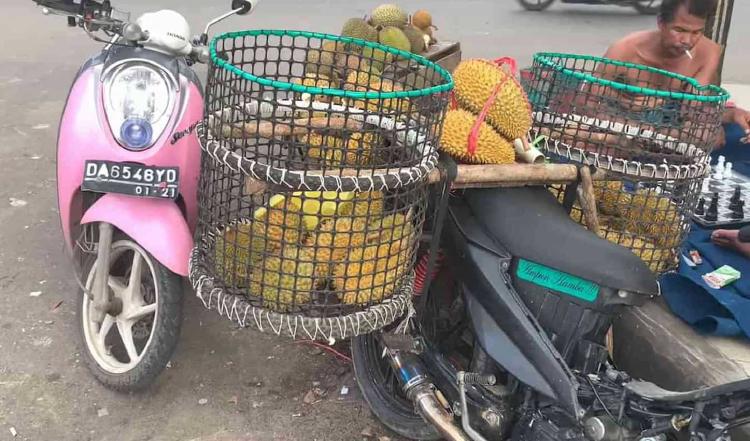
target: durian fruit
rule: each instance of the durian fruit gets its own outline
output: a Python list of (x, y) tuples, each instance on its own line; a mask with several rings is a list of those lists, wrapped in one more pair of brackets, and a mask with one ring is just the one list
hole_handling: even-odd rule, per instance
[(369, 163), (374, 135), (371, 133), (364, 133), (356, 132), (351, 134), (347, 140), (338, 136), (330, 135), (322, 135), (316, 132), (301, 136), (300, 141), (308, 146), (307, 155), (310, 158), (321, 160), (326, 166), (335, 167), (342, 165), (361, 166)]
[(251, 278), (250, 291), (251, 296), (261, 297), (263, 307), (280, 312), (289, 311), (293, 305), (303, 305), (311, 302), (311, 292), (314, 287), (314, 254), (312, 250), (288, 244), (282, 248), (280, 255), (276, 256), (267, 256), (256, 268)]
[(253, 214), (252, 230), (255, 235), (265, 238), (269, 246), (275, 249), (280, 249), (283, 243), (295, 243), (299, 240), (302, 227), (301, 207), (283, 195), (273, 195), (269, 200), (268, 206), (257, 208)]
[(473, 155), (468, 154), (468, 144), (469, 136), (477, 118), (473, 113), (461, 109), (447, 111), (444, 121), (442, 135), (439, 148), (456, 158), (467, 162), (481, 164), (509, 164), (515, 162), (515, 151), (513, 145), (507, 140), (494, 131), (490, 125), (483, 121), (480, 127), (476, 148)]
[(304, 227), (308, 230), (314, 230), (320, 222), (320, 218), (338, 215), (347, 215), (351, 213), (351, 209), (355, 196), (355, 192), (318, 191), (292, 192), (290, 200), (295, 206), (301, 207), (300, 214), (301, 214)]
[(324, 219), (320, 224), (319, 229), (308, 237), (305, 243), (309, 248), (314, 250), (315, 276), (319, 279), (330, 277), (334, 265), (344, 259), (351, 248), (363, 246), (367, 241), (367, 236), (380, 233), (368, 229), (367, 220), (361, 217), (342, 216)]
[(381, 44), (399, 49), (407, 52), (411, 52), (411, 45), (410, 40), (401, 28), (393, 26), (388, 26), (380, 30), (378, 39)]
[(614, 180), (612, 181), (595, 181), (593, 184), (598, 211), (607, 215), (614, 216), (625, 216), (628, 208), (632, 202), (632, 195), (623, 190), (623, 182)]
[(425, 10), (418, 10), (412, 15), (411, 20), (411, 24), (420, 29), (424, 30), (432, 27), (432, 17), (430, 13)]
[(368, 60), (373, 69), (379, 73), (381, 73), (385, 70), (386, 64), (393, 62), (393, 54), (377, 48), (373, 48), (368, 46), (364, 48), (362, 52), (362, 56)]
[(369, 238), (368, 242), (365, 246), (355, 247), (349, 250), (345, 261), (335, 265), (333, 272), (333, 287), (341, 292), (341, 301), (345, 304), (363, 304), (379, 301), (393, 294), (397, 283), (406, 273), (410, 262), (411, 252), (410, 246), (413, 239), (413, 227), (410, 220), (402, 214), (396, 214), (377, 221), (371, 227), (380, 227), (381, 231), (378, 236)]
[(336, 64), (336, 56), (340, 53), (345, 52), (346, 48), (343, 43), (330, 40), (326, 40), (322, 44), (320, 49), (308, 49), (305, 67), (305, 73), (316, 73), (324, 75), (333, 79), (333, 71)]
[(407, 25), (403, 30), (403, 32), (409, 40), (411, 52), (416, 54), (420, 54), (424, 52), (427, 48), (427, 44), (425, 41), (425, 33), (421, 30), (415, 26), (411, 25)]
[(681, 215), (677, 206), (666, 196), (642, 188), (633, 195), (625, 217), (628, 221), (627, 226), (628, 230), (651, 239), (663, 247), (675, 247), (682, 234), (679, 230), (683, 224)]
[(500, 90), (489, 111), (486, 121), (505, 137), (512, 140), (525, 136), (529, 130), (532, 123), (530, 106), (526, 94), (518, 82), (501, 68), (488, 60), (472, 59), (461, 62), (454, 71), (455, 95), (461, 107), (471, 111), (476, 114), (480, 113), (498, 84), (502, 83)]
[(667, 269), (672, 264), (675, 257), (673, 253), (668, 250), (657, 247), (657, 245), (643, 237), (627, 231), (618, 230), (616, 227), (611, 226), (606, 229), (602, 229), (601, 236), (611, 242), (628, 248), (645, 262), (652, 272), (659, 273)]
[(361, 71), (357, 70), (349, 73), (344, 83), (344, 88), (354, 90), (360, 88), (367, 88), (371, 82), (376, 82), (380, 81), (380, 75), (376, 73), (372, 73), (367, 71)]
[(265, 253), (271, 251), (267, 247), (267, 243), (263, 236), (259, 236), (253, 233), (252, 223), (242, 221), (228, 226), (216, 235), (214, 247), (214, 259), (217, 275), (227, 283), (233, 284), (240, 283), (248, 278), (254, 266), (261, 261)]
[[(385, 113), (399, 109), (404, 112), (409, 109), (409, 98), (388, 98), (386, 99), (354, 100), (350, 100), (349, 105), (372, 112)], [(386, 80), (373, 75), (368, 76), (370, 81), (368, 85), (362, 84), (362, 80), (368, 77), (357, 74), (356, 80), (349, 78), (344, 86), (344, 90), (350, 90), (364, 92), (372, 91), (391, 92), (404, 90), (399, 86), (394, 84), (390, 80)]]
[(366, 217), (370, 219), (381, 216), (384, 209), (384, 194), (380, 191), (370, 191), (366, 192), (360, 192), (355, 195), (352, 205), (352, 215), (356, 217)]
[[(311, 72), (305, 74), (303, 78), (297, 78), (293, 79), (293, 83), (309, 87), (330, 88), (335, 87), (335, 83), (327, 75), (320, 73), (309, 73)], [(313, 101), (317, 101), (326, 102), (330, 101), (331, 96), (321, 95), (315, 95), (310, 99)]]
[(370, 23), (376, 27), (387, 27), (391, 26), (396, 27), (404, 27), (408, 22), (408, 14), (398, 6), (394, 4), (382, 4), (373, 10), (370, 15)]
[(378, 37), (378, 33), (376, 28), (372, 26), (365, 20), (361, 18), (351, 18), (345, 22), (341, 32), (341, 36), (356, 38), (368, 41), (377, 42)]

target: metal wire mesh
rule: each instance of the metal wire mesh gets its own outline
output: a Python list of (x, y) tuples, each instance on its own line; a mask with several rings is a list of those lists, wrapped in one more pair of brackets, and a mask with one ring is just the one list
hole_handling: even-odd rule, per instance
[(587, 156), (600, 155), (653, 164), (687, 165), (704, 163), (713, 149), (721, 126), (721, 120), (728, 94), (716, 86), (700, 86), (695, 80), (665, 71), (644, 66), (587, 56), (543, 53), (535, 55), (532, 67), (524, 72), (523, 81), (534, 111), (534, 127), (539, 133), (561, 141), (584, 152)]
[[(220, 36), (212, 44), (213, 63), (209, 69), (204, 126), (199, 133), (206, 153), (202, 165), (199, 202), (200, 207), (195, 277), (211, 276), (213, 289), (242, 300), (245, 304), (287, 314), (301, 314), (307, 317), (339, 317), (375, 306), (396, 295), (409, 280), (425, 215), (427, 175), (435, 164), (437, 142), (451, 86), (449, 75), (427, 61), (390, 48), (352, 39), (293, 31), (251, 31)], [(388, 77), (382, 57), (399, 60), (409, 75)]]
[[(689, 224), (693, 208), (697, 202), (701, 181), (700, 177), (677, 180), (661, 179), (646, 179), (610, 173), (608, 181), (596, 181), (594, 185), (600, 224), (600, 236), (614, 243), (627, 247), (644, 261), (652, 271), (658, 274), (677, 268), (679, 247), (689, 231)], [(581, 208), (575, 202), (570, 211), (571, 218), (584, 225)], [(565, 186), (555, 186), (549, 188), (563, 203), (565, 190)]]

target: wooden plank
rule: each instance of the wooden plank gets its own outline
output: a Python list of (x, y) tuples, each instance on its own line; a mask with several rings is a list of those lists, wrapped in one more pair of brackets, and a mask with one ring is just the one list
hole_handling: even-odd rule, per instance
[[(459, 164), (457, 168), (457, 176), (453, 184), (453, 188), (506, 187), (517, 187), (530, 185), (559, 184), (567, 184), (578, 180), (578, 166), (570, 164), (514, 164), (492, 165), (477, 165)], [(357, 176), (364, 177), (372, 174), (395, 173), (399, 171), (394, 169), (367, 170), (347, 169), (324, 171), (307, 171), (308, 176), (333, 176), (348, 177)], [(246, 176), (245, 183), (245, 193), (250, 195), (264, 192), (269, 188), (267, 183)], [(443, 178), (438, 169), (434, 169), (427, 178), (430, 183), (440, 182)], [(604, 180), (605, 173), (598, 171), (591, 176), (593, 180)]]

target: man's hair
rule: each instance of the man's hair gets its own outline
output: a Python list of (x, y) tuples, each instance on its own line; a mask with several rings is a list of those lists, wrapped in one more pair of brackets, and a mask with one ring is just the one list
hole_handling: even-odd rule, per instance
[(716, 10), (717, 2), (716, 0), (663, 0), (659, 14), (659, 18), (662, 22), (669, 23), (673, 21), (679, 7), (685, 5), (691, 15), (702, 18), (708, 18)]

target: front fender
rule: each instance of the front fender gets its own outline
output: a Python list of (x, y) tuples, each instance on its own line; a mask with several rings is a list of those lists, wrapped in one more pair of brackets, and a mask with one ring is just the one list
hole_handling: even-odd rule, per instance
[(84, 214), (81, 223), (105, 222), (110, 223), (129, 236), (171, 271), (182, 276), (187, 276), (189, 256), (193, 246), (193, 239), (186, 221), (178, 206), (173, 201), (162, 199), (140, 198), (110, 193), (104, 195), (91, 206)]

